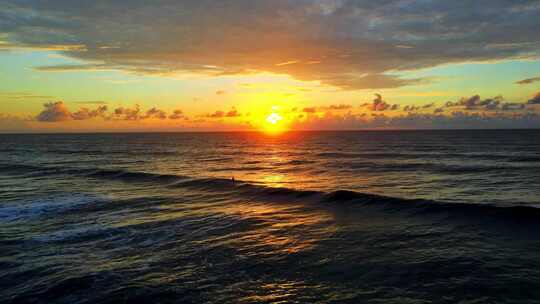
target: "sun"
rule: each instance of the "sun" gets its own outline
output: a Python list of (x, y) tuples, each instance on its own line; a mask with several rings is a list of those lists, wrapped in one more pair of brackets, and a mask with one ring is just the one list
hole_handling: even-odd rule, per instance
[(275, 112), (270, 113), (266, 118), (266, 122), (264, 128), (265, 131), (269, 133), (279, 133), (285, 131), (285, 126), (283, 122), (283, 117), (279, 114)]
[(283, 118), (278, 114), (276, 113), (272, 113), (266, 118), (267, 122), (273, 125), (275, 125), (279, 123)]

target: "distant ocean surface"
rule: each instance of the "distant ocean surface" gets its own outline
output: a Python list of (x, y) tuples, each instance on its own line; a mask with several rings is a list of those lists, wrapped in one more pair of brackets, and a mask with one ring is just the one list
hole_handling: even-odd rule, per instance
[(221, 133), (0, 135), (0, 303), (540, 303), (540, 130), (294, 132), (275, 136), (252, 133)]

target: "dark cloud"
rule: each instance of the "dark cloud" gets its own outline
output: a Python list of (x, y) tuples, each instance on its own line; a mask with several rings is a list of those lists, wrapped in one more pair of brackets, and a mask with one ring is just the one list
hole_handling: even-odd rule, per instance
[(118, 69), (139, 73), (160, 75), (181, 72), (218, 76), (262, 72), (286, 74), (301, 80), (315, 80), (344, 89), (391, 88), (425, 83), (426, 79), (411, 79), (399, 76), (400, 72), (452, 63), (537, 57), (540, 46), (540, 4), (537, 0), (419, 1), (387, 0), (375, 3), (371, 0), (343, 1), (282, 0), (268, 1), (237, 0), (225, 1), (184, 1), (162, 0), (159, 4), (142, 1), (129, 1), (84, 2), (67, 0), (47, 1), (4, 0), (0, 9), (0, 33), (5, 41), (3, 48), (41, 48), (58, 50), (66, 55), (87, 61), (81, 65), (40, 67), (44, 71), (84, 69)]
[(51, 102), (44, 104), (44, 110), (37, 115), (36, 120), (44, 122), (53, 122), (64, 121), (73, 119), (71, 112), (68, 109), (62, 101), (56, 102)]
[(236, 110), (237, 109), (233, 107), (232, 109), (226, 112), (227, 111), (223, 111), (219, 110), (211, 114), (207, 114), (206, 117), (211, 118), (230, 118), (239, 117), (242, 115)]
[(402, 109), (407, 112), (412, 112), (420, 110), (420, 107), (419, 106), (407, 105)]
[(311, 116), (307, 116), (306, 119), (300, 118), (292, 124), (293, 128), (308, 130), (316, 129), (339, 130), (372, 129), (493, 129), (538, 128), (540, 125), (540, 114), (532, 112), (510, 113), (502, 112), (489, 114), (485, 113), (462, 111), (455, 111), (449, 114), (450, 115), (410, 112), (396, 116), (388, 116), (383, 113), (372, 113), (368, 116), (366, 113), (358, 114), (347, 113), (343, 115), (327, 115), (323, 117)]
[(153, 118), (160, 119), (162, 120), (167, 119), (167, 115), (165, 111), (159, 109), (154, 107), (154, 108), (149, 109), (146, 113), (146, 115), (142, 118), (146, 119), (150, 119)]
[[(51, 102), (44, 104), (44, 108), (35, 118), (35, 120), (43, 122), (55, 122), (73, 120), (86, 120), (96, 118), (100, 118), (106, 120), (116, 120), (135, 121), (151, 119), (167, 120), (188, 119), (181, 110), (175, 110), (171, 115), (167, 115), (167, 113), (159, 108), (153, 107), (143, 112), (138, 104), (131, 107), (121, 107), (115, 108), (109, 115), (108, 110), (108, 106), (104, 105), (91, 109), (84, 107), (75, 112), (71, 112), (63, 101), (59, 101), (57, 102)], [(232, 110), (226, 113), (221, 111), (216, 112), (219, 117), (235, 117), (241, 115), (233, 108)]]
[(109, 108), (105, 105), (101, 106), (100, 105), (97, 109), (91, 110), (87, 108), (81, 108), (79, 111), (72, 113), (72, 118), (75, 120), (85, 120), (94, 118), (99, 117), (104, 117), (104, 116), (108, 109)]
[(467, 110), (495, 110), (499, 109), (501, 104), (504, 100), (503, 96), (498, 96), (491, 98), (485, 99), (481, 99), (480, 95), (474, 95), (470, 97), (463, 97), (459, 100), (455, 102), (450, 101), (446, 102), (445, 107), (463, 107)]
[(535, 82), (540, 82), (540, 77), (533, 77), (535, 78), (530, 78), (522, 80), (516, 82), (516, 84), (521, 84), (521, 85), (534, 83)]
[(127, 120), (135, 121), (133, 120), (140, 120), (141, 118), (141, 112), (140, 107), (137, 103), (133, 108), (120, 107), (115, 109), (114, 110), (113, 114), (108, 118), (110, 119)]
[(540, 104), (540, 92), (538, 92), (532, 99), (528, 100), (527, 104)]
[(375, 94), (376, 98), (375, 98), (370, 106), (367, 107), (372, 111), (384, 111), (388, 109), (388, 108), (392, 106), (388, 104), (383, 100), (381, 95), (379, 94)]
[(183, 119), (187, 119), (187, 118), (184, 114), (182, 110), (177, 110), (179, 109), (175, 110), (174, 110), (172, 114), (169, 117), (169, 119), (174, 120)]
[(47, 122), (55, 122), (73, 120), (85, 120), (100, 117), (104, 118), (107, 111), (107, 106), (100, 106), (95, 109), (82, 108), (77, 111), (72, 113), (66, 106), (63, 101), (58, 101), (56, 102), (50, 102), (44, 104), (44, 108), (36, 117), (36, 121)]
[(373, 103), (364, 103), (359, 106), (361, 107), (365, 107), (371, 111), (383, 111), (390, 110), (394, 111), (399, 109), (401, 105), (397, 104), (390, 104), (383, 100), (382, 96), (379, 94), (375, 94), (376, 98), (371, 102)]
[(106, 117), (106, 119), (111, 120), (120, 120), (133, 121), (151, 119), (157, 119), (164, 120), (168, 118), (168, 116), (166, 112), (162, 110), (155, 107), (151, 108), (145, 112), (143, 112), (137, 103), (133, 108), (126, 107), (122, 107), (116, 108), (110, 116)]

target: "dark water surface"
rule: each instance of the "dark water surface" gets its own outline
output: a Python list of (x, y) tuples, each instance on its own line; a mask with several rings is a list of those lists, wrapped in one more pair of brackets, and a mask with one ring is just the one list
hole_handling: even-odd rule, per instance
[(31, 135), (0, 135), (0, 303), (426, 303), (540, 303), (540, 130), (491, 131), (300, 132), (273, 136), (250, 133)]

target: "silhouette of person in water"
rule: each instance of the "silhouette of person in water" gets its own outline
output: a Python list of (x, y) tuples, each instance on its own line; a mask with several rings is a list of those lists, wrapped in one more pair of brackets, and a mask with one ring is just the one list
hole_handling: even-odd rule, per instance
[(235, 180), (234, 175), (231, 179), (232, 183), (235, 184)]

